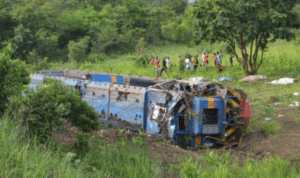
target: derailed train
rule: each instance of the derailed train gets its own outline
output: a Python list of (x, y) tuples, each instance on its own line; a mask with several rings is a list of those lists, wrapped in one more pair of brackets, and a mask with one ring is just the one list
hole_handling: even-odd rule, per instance
[(119, 127), (134, 130), (144, 130), (148, 134), (173, 139), (177, 145), (184, 147), (188, 146), (192, 147), (205, 146), (221, 146), (238, 141), (242, 131), (248, 126), (250, 118), (249, 105), (247, 101), (247, 95), (241, 90), (228, 88), (216, 83), (211, 83), (204, 81), (194, 82), (190, 81), (155, 79), (150, 78), (125, 75), (119, 75), (71, 70), (61, 70), (57, 71), (43, 71), (31, 75), (31, 82), (29, 87), (35, 88), (37, 83), (42, 81), (48, 77), (62, 81), (64, 84), (73, 86), (80, 91), (81, 98), (95, 109), (99, 115), (99, 121), (114, 127)]

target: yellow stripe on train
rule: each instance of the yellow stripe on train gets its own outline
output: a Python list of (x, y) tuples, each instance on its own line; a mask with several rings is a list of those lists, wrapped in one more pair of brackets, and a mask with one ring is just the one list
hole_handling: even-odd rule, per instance
[(208, 102), (208, 108), (210, 109), (215, 108), (214, 103), (214, 98), (209, 97), (207, 98)]
[(239, 108), (240, 106), (237, 102), (232, 99), (229, 100), (232, 105), (236, 108)]
[(112, 75), (111, 77), (111, 81), (114, 83), (117, 83), (117, 77)]
[(232, 128), (230, 129), (226, 132), (227, 136), (231, 135), (235, 130), (236, 129)]

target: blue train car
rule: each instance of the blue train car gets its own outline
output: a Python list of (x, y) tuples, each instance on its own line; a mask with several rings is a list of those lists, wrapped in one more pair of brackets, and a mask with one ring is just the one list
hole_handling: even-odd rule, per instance
[(65, 85), (70, 85), (79, 90), (81, 95), (82, 99), (92, 106), (99, 115), (99, 121), (115, 127), (125, 128), (133, 130), (145, 130), (148, 134), (166, 138), (173, 139), (178, 146), (185, 147), (210, 146), (225, 145), (238, 140), (242, 129), (246, 128), (250, 118), (249, 105), (247, 102), (247, 96), (243, 91), (228, 88), (216, 83), (202, 82), (194, 82), (171, 80), (159, 80), (147, 78), (123, 75), (92, 73), (81, 71), (70, 70), (61, 72), (55, 71), (41, 72), (38, 74), (31, 75), (31, 82), (29, 87), (35, 88), (38, 82), (42, 82), (45, 78), (50, 77), (62, 81)]

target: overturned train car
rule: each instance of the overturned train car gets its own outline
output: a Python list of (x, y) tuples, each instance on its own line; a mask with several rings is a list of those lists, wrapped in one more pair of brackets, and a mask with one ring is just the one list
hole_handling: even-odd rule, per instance
[(249, 104), (247, 101), (247, 95), (241, 90), (228, 88), (216, 83), (211, 83), (204, 81), (198, 82), (194, 82), (178, 80), (172, 80), (156, 79), (126, 75), (119, 75), (71, 70), (61, 70), (59, 71), (47, 71), (39, 72), (31, 75), (31, 82), (29, 87), (35, 88), (37, 83), (42, 81), (47, 77), (56, 79), (67, 85), (71, 85), (78, 89), (83, 100), (95, 109), (99, 115), (99, 122), (116, 127), (125, 128), (133, 130), (144, 130), (149, 134), (165, 138), (173, 139), (179, 147), (218, 146), (226, 145), (232, 142), (238, 141), (242, 131), (248, 126), (250, 117)]

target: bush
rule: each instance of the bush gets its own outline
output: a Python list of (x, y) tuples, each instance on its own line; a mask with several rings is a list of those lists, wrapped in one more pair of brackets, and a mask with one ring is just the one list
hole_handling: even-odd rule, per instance
[(9, 102), (9, 98), (14, 95), (20, 95), (24, 87), (22, 87), (30, 82), (29, 74), (30, 75), (28, 68), (25, 63), (18, 60), (11, 60), (10, 56), (11, 50), (11, 45), (6, 46), (8, 47), (3, 48), (0, 52), (0, 79), (1, 77), (0, 84), (0, 114), (1, 116), (6, 109)]
[(61, 129), (64, 123), (66, 118), (70, 121), (82, 131), (89, 131), (94, 130), (99, 128), (98, 115), (92, 107), (88, 106), (86, 102), (82, 101), (77, 90), (76, 92), (75, 89), (70, 86), (63, 85), (59, 80), (49, 79), (45, 79), (45, 85), (38, 85), (35, 91), (31, 89), (24, 90), (25, 97), (21, 100), (24, 106), (23, 113), (23, 120), (27, 127), (27, 133), (30, 135), (38, 135), (41, 142), (44, 142), (49, 139), (56, 130)]
[(79, 158), (83, 158), (91, 149), (91, 141), (95, 139), (96, 138), (89, 133), (77, 132), (74, 134), (76, 135), (76, 139), (73, 145), (73, 149), (75, 150), (76, 154)]
[(138, 56), (137, 60), (136, 61), (137, 65), (140, 66), (146, 67), (150, 62), (150, 61), (148, 56), (144, 54), (145, 55)]
[(72, 41), (69, 42), (68, 46), (69, 54), (68, 52), (69, 62), (84, 62), (87, 57), (87, 52), (88, 46), (90, 39), (90, 37), (82, 37), (78, 42)]
[(97, 54), (99, 53), (92, 53), (88, 55), (88, 62), (97, 63), (101, 61), (104, 61), (105, 58), (104, 57), (105, 55), (101, 53)]

